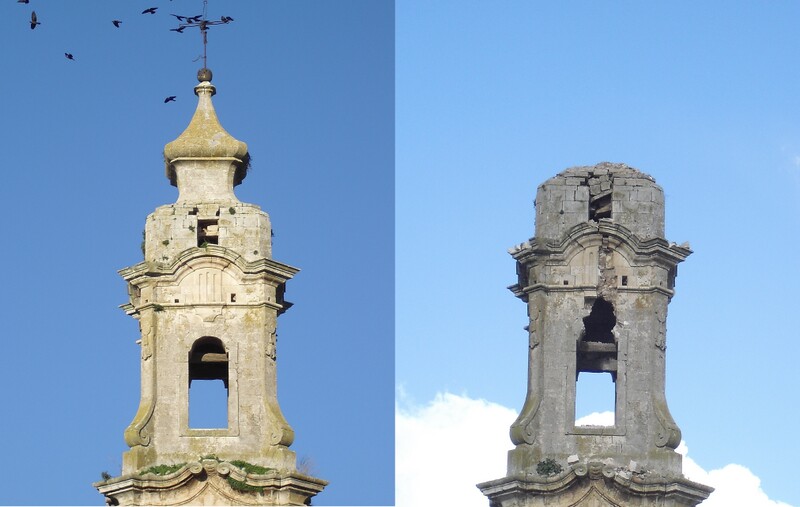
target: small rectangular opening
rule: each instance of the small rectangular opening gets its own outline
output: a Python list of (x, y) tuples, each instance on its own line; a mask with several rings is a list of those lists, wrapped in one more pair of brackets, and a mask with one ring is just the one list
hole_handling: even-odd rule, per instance
[(230, 302), (235, 303), (236, 301), (236, 295), (235, 293), (231, 293), (230, 296)]
[(612, 218), (612, 195), (610, 191), (600, 196), (593, 196), (590, 198), (589, 211), (589, 220), (597, 221), (602, 218)]
[(219, 232), (218, 219), (214, 219), (200, 220), (199, 218), (197, 229), (197, 246), (200, 247), (210, 244), (218, 245)]
[(628, 276), (624, 275), (621, 278), (621, 285), (623, 286), (627, 286), (628, 284)]
[(610, 373), (599, 373), (579, 372), (576, 384), (575, 426), (615, 426), (616, 401), (616, 385)]

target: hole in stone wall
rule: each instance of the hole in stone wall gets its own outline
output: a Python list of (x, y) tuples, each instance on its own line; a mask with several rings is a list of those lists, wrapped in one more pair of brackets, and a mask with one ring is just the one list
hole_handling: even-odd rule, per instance
[(205, 244), (218, 244), (219, 230), (217, 219), (208, 219), (206, 220), (198, 220), (197, 235), (197, 246), (202, 246)]
[(589, 206), (589, 220), (597, 221), (602, 218), (612, 218), (612, 197), (610, 191), (606, 194), (595, 198), (591, 198)]
[(597, 298), (593, 304), (589, 315), (583, 318), (585, 333), (583, 339), (585, 341), (609, 343), (614, 343), (614, 336), (612, 330), (616, 324), (613, 305), (609, 302), (602, 298)]
[(566, 285), (570, 285), (569, 284), (568, 280), (563, 280), (563, 285), (568, 286)]
[(576, 423), (579, 419), (589, 416), (586, 421), (582, 421), (580, 426), (615, 426), (616, 400), (616, 385), (609, 373), (598, 373), (580, 372), (576, 384), (576, 398), (575, 409)]
[(621, 278), (621, 285), (623, 286), (627, 286), (628, 284), (628, 276), (624, 275)]
[(230, 296), (230, 302), (235, 303), (236, 301), (236, 294), (234, 293), (233, 292)]

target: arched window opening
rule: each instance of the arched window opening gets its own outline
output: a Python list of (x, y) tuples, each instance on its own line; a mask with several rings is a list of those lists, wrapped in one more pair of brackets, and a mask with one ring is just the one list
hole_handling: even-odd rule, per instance
[(229, 374), (228, 355), (223, 344), (219, 339), (212, 337), (204, 337), (197, 340), (193, 345), (189, 353), (189, 428), (228, 428), (228, 382)]
[(617, 347), (616, 339), (613, 332), (616, 322), (613, 303), (601, 298), (587, 298), (586, 306), (592, 305), (589, 315), (583, 318), (584, 328), (577, 342), (576, 353), (576, 387), (575, 410), (576, 420), (591, 413), (616, 412)]

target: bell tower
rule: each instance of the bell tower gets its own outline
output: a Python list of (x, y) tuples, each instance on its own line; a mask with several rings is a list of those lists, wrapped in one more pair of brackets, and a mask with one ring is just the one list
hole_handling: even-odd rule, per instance
[[(673, 295), (678, 264), (691, 254), (688, 244), (676, 245), (664, 240), (664, 195), (653, 178), (623, 164), (602, 163), (596, 166), (570, 168), (539, 186), (536, 198), (536, 236), (509, 251), (517, 262), (518, 283), (509, 289), (527, 304), (529, 317), (528, 385), (525, 403), (510, 432), (515, 448), (509, 452), (507, 477), (477, 485), (495, 507), (574, 506), (694, 506), (706, 499), (713, 489), (683, 478), (680, 455), (675, 451), (682, 434), (669, 412), (665, 396), (666, 319), (668, 303)], [(603, 373), (613, 385), (613, 424), (605, 426), (576, 424), (576, 384), (583, 374)]]
[[(141, 332), (141, 397), (138, 410), (123, 436), (130, 450), (123, 454), (122, 476), (94, 484), (111, 505), (304, 505), (328, 483), (298, 472), (294, 453), (289, 449), (295, 433), (282, 415), (277, 398), (276, 318), (292, 305), (284, 299), (285, 284), (299, 270), (271, 259), (271, 227), (268, 215), (255, 205), (239, 202), (233, 191), (247, 176), (249, 156), (246, 144), (233, 138), (219, 123), (211, 100), (216, 91), (208, 68), (198, 72), (197, 108), (186, 130), (164, 148), (167, 178), (179, 191), (177, 202), (160, 207), (147, 217), (143, 245), (144, 261), (119, 272), (128, 283), (130, 301), (121, 308), (139, 321)], [(227, 392), (226, 423), (214, 428), (197, 427), (190, 418), (190, 391), (192, 384), (210, 380), (221, 382)]]

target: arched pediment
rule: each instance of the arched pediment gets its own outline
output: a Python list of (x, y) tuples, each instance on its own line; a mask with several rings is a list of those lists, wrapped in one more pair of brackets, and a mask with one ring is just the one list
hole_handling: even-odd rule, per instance
[(240, 280), (251, 276), (266, 277), (278, 284), (285, 282), (298, 272), (297, 268), (266, 258), (261, 258), (255, 261), (249, 262), (242, 256), (227, 248), (214, 245), (187, 249), (177, 256), (172, 263), (168, 265), (143, 262), (119, 271), (120, 275), (127, 281), (138, 284), (144, 279), (152, 279), (157, 278), (163, 282), (181, 284), (183, 278), (190, 275), (193, 271), (208, 268), (223, 270), (235, 279)]
[(204, 253), (200, 255), (192, 255), (182, 260), (172, 275), (179, 299), (187, 304), (221, 303), (228, 302), (232, 294), (241, 293), (243, 270), (236, 262), (237, 258), (224, 254), (227, 249), (219, 249), (223, 252)]
[(511, 250), (510, 254), (518, 261), (524, 264), (530, 263), (534, 258), (546, 257), (559, 263), (568, 264), (570, 260), (583, 251), (592, 248), (598, 248), (604, 240), (608, 242), (610, 247), (626, 259), (629, 265), (636, 265), (639, 257), (651, 258), (654, 254), (665, 263), (673, 266), (684, 260), (691, 252), (688, 246), (671, 244), (662, 238), (642, 240), (626, 227), (608, 220), (602, 220), (598, 223), (590, 222), (580, 223), (568, 231), (560, 241), (541, 241), (535, 238)]

